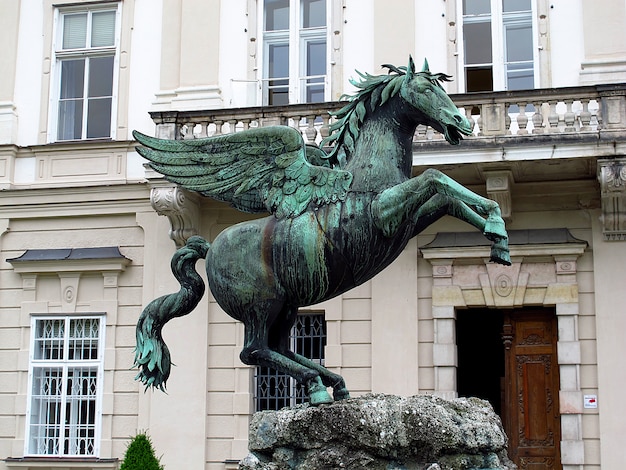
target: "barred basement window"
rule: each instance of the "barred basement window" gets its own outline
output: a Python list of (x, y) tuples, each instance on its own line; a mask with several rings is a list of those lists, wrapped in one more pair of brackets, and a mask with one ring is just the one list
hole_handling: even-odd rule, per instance
[(76, 456), (97, 456), (100, 419), (101, 388), (103, 365), (103, 347), (104, 317), (99, 316), (83, 317), (34, 317), (32, 327), (33, 332), (30, 365), (30, 384), (26, 454), (31, 455)]
[[(304, 387), (287, 375), (279, 373), (267, 367), (257, 367), (255, 378), (255, 405), (256, 411), (275, 410), (305, 402), (306, 398)], [(293, 351), (323, 365), (324, 361), (324, 351), (327, 335), (324, 314), (302, 314), (298, 317), (290, 335), (291, 347)]]

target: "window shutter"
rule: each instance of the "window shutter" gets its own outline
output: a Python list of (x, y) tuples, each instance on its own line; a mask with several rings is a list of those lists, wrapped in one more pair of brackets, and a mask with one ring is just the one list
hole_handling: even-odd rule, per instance
[(116, 11), (105, 11), (103, 12), (94, 12), (92, 18), (92, 24), (91, 47), (100, 47), (113, 46), (115, 39), (115, 23)]
[(87, 16), (86, 12), (81, 14), (70, 14), (64, 15), (63, 28), (63, 49), (71, 49), (84, 48), (86, 44)]

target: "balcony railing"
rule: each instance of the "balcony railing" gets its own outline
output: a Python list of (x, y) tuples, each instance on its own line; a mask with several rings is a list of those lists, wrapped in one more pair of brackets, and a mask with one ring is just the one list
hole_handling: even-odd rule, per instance
[[(479, 139), (483, 137), (515, 137), (519, 138), (543, 135), (561, 136), (580, 135), (593, 135), (603, 131), (626, 131), (626, 83), (620, 84), (543, 89), (509, 92), (484, 92), (451, 96), (456, 105), (463, 111), (473, 124), (473, 135), (467, 139)], [(234, 132), (256, 127), (275, 125), (288, 125), (300, 130), (306, 142), (318, 143), (329, 134), (329, 128), (332, 118), (329, 113), (343, 107), (342, 101), (321, 103), (266, 107), (230, 108), (212, 110), (152, 112), (151, 117), (157, 125), (157, 137), (173, 139), (190, 139)], [(413, 142), (420, 143), (443, 140), (443, 136), (427, 126), (418, 126)]]

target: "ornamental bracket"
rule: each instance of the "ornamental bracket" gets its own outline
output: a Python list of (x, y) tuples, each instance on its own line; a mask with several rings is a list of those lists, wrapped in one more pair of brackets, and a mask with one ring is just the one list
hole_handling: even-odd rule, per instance
[(488, 197), (498, 203), (500, 207), (502, 217), (509, 221), (512, 219), (512, 206), (511, 189), (514, 181), (512, 172), (508, 170), (500, 170), (496, 171), (484, 171), (483, 173), (486, 180), (486, 189)]
[(188, 238), (198, 233), (199, 211), (196, 195), (190, 192), (177, 186), (164, 186), (162, 187), (153, 187), (151, 190), (150, 200), (152, 206), (159, 215), (165, 215), (169, 219), (171, 228), (169, 232), (169, 236), (175, 243), (178, 248), (184, 246)]
[(602, 214), (601, 219), (604, 238), (607, 241), (626, 241), (626, 157), (612, 159), (598, 159), (597, 176), (600, 183), (601, 191)]

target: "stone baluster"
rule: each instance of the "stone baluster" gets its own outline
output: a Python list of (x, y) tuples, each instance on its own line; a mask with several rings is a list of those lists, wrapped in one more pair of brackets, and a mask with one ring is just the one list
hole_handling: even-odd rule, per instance
[(200, 127), (200, 131), (198, 137), (200, 138), (204, 138), (208, 136), (208, 130), (209, 122), (207, 121), (202, 121), (199, 123)]
[(574, 100), (572, 99), (563, 99), (566, 106), (566, 111), (564, 115), (565, 127), (565, 132), (575, 132), (575, 125), (576, 117), (573, 111), (572, 107)]
[(426, 140), (427, 136), (427, 127), (428, 126), (421, 124), (417, 126), (415, 134), (415, 138), (417, 141)]
[(527, 126), (529, 118), (526, 114), (526, 109), (527, 103), (523, 101), (518, 103), (519, 113), (517, 117), (518, 131), (518, 135), (524, 135), (528, 134)]
[(580, 122), (581, 124), (580, 131), (583, 132), (592, 130), (591, 125), (591, 121), (592, 115), (589, 109), (589, 103), (590, 99), (586, 98), (581, 98), (580, 103), (581, 101), (582, 109), (580, 115)]
[(195, 138), (194, 133), (195, 123), (191, 122), (188, 122), (183, 125), (182, 129), (183, 135), (183, 140), (188, 140), (193, 139)]
[(314, 144), (316, 140), (317, 135), (317, 131), (314, 126), (316, 117), (315, 115), (310, 115), (306, 117), (307, 126), (304, 132), (308, 142)]
[(539, 103), (535, 107), (535, 111), (532, 117), (533, 129), (533, 134), (544, 134), (544, 120), (543, 111), (543, 104)]
[(331, 118), (329, 114), (325, 113), (321, 115), (322, 123), (322, 124), (319, 131), (320, 133), (321, 138), (324, 139), (330, 135), (330, 120)]
[(476, 124), (472, 116), (472, 110), (471, 106), (465, 106), (464, 109), (464, 113), (470, 124), (472, 128), (472, 132), (474, 132), (474, 131)]
[(549, 126), (548, 127), (548, 132), (554, 133), (559, 132), (558, 125), (559, 120), (559, 116), (556, 110), (557, 101), (553, 100), (548, 100), (549, 109), (548, 122)]
[[(470, 114), (475, 115), (476, 115), (476, 119), (475, 121), (478, 128), (478, 133), (476, 135), (481, 136), (485, 134), (484, 129), (484, 111), (483, 113), (484, 108), (481, 104), (477, 106), (473, 106), (471, 109)], [(473, 112), (476, 111), (476, 113)]]

